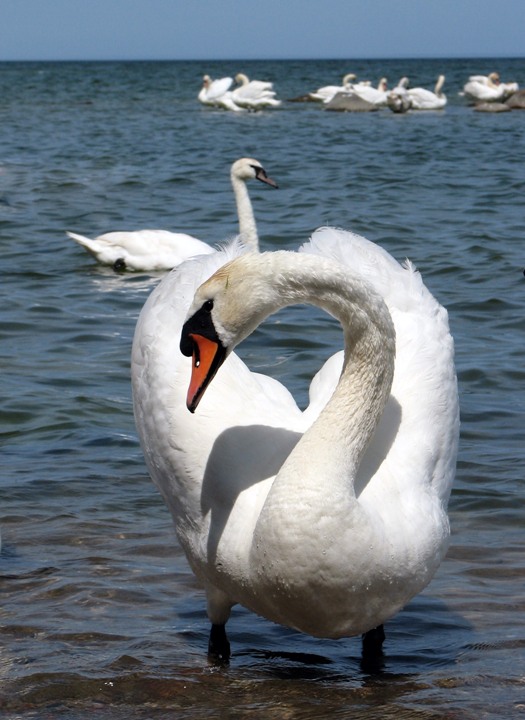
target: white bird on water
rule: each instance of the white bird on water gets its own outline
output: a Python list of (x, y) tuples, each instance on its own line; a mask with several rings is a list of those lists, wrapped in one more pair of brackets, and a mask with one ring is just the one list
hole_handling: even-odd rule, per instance
[(478, 75), (470, 76), (468, 81), (463, 88), (463, 94), (475, 102), (502, 102), (514, 93), (518, 91), (519, 87), (517, 83), (502, 83), (498, 72), (493, 72), (486, 76), (482, 76)]
[(443, 86), (445, 82), (445, 75), (439, 75), (433, 91), (421, 87), (411, 88), (407, 88), (407, 95), (410, 101), (410, 109), (419, 110), (434, 110), (443, 109), (447, 103), (447, 99), (445, 95), (442, 91)]
[[(178, 265), (183, 261), (196, 255), (214, 253), (215, 249), (206, 243), (188, 234), (159, 230), (142, 229), (144, 230), (108, 232), (93, 239), (67, 231), (68, 236), (82, 246), (102, 264), (111, 266), (116, 270), (145, 271), (168, 270)], [(240, 237), (247, 246), (253, 249), (258, 250), (258, 235), (252, 206), (246, 184), (250, 179), (256, 179), (276, 188), (278, 184), (269, 177), (260, 162), (252, 158), (241, 158), (231, 165), (230, 177), (235, 198), (238, 216)]]
[[(245, 253), (237, 245), (183, 263), (160, 283), (141, 312), (133, 342), (132, 375), (136, 424), (149, 471), (172, 513), (179, 540), (195, 573), (205, 586), (211, 627), (209, 653), (225, 661), (231, 652), (224, 627), (236, 602), (273, 621), (319, 637), (338, 638), (364, 633), (364, 647), (380, 647), (384, 636), (381, 626), (429, 583), (445, 554), (449, 535), (447, 504), (455, 470), (459, 423), (457, 387), (447, 313), (431, 295), (410, 262), (402, 266), (380, 247), (352, 233), (323, 227), (299, 252)], [(285, 387), (271, 378), (250, 371), (233, 350), (263, 319), (283, 306), (298, 303), (316, 304), (341, 321), (345, 350), (330, 358), (312, 382), (310, 407), (302, 413)]]
[(234, 79), (238, 85), (232, 92), (232, 98), (236, 104), (247, 109), (256, 110), (272, 107), (277, 107), (281, 105), (281, 101), (276, 98), (276, 94), (273, 88), (273, 83), (266, 81), (254, 80), (250, 80), (246, 74), (242, 73), (238, 73)]
[(363, 100), (379, 107), (385, 106), (387, 103), (387, 78), (383, 77), (379, 81), (377, 87), (368, 84), (360, 83), (354, 85), (350, 85), (348, 92), (357, 96)]
[(308, 93), (308, 99), (319, 102), (328, 103), (337, 93), (344, 92), (350, 89), (352, 82), (358, 77), (353, 73), (346, 73), (343, 78), (341, 86), (330, 85), (319, 87), (316, 91)]
[(245, 110), (234, 102), (232, 95), (233, 78), (229, 77), (225, 77), (214, 80), (207, 74), (203, 76), (203, 81), (201, 89), (198, 94), (198, 100), (203, 104), (208, 106), (220, 108), (236, 112), (242, 112)]

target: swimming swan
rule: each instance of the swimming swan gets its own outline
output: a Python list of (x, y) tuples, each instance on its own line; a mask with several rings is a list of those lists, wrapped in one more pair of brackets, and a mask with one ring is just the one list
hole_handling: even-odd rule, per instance
[(410, 108), (416, 110), (435, 110), (444, 108), (447, 103), (447, 99), (442, 90), (445, 80), (445, 75), (439, 75), (433, 92), (422, 87), (410, 88), (406, 90), (410, 101)]
[(350, 89), (352, 82), (358, 77), (353, 73), (348, 73), (342, 77), (342, 86), (332, 86), (332, 85), (320, 87), (315, 91), (307, 94), (308, 99), (313, 101), (327, 103), (338, 93), (347, 91)]
[(263, 109), (269, 107), (277, 107), (281, 105), (281, 101), (276, 98), (276, 94), (273, 88), (273, 83), (265, 81), (253, 80), (249, 80), (248, 76), (243, 73), (238, 73), (234, 79), (239, 86), (232, 91), (232, 98), (236, 104), (247, 109), (254, 110)]
[(244, 108), (241, 107), (234, 102), (231, 88), (234, 80), (230, 77), (225, 77), (214, 80), (207, 74), (203, 76), (202, 87), (198, 94), (198, 99), (200, 103), (212, 107), (216, 107), (237, 112), (244, 112)]
[(388, 95), (387, 88), (387, 79), (384, 77), (379, 80), (377, 88), (370, 85), (360, 84), (351, 85), (348, 92), (355, 94), (363, 100), (379, 107), (387, 105), (387, 99)]
[[(115, 270), (148, 271), (171, 269), (190, 257), (216, 252), (210, 245), (190, 235), (162, 230), (145, 230), (109, 232), (92, 239), (70, 232), (66, 234), (81, 245), (101, 263), (112, 266)], [(236, 202), (241, 237), (244, 243), (253, 249), (258, 250), (258, 238), (253, 209), (245, 182), (254, 178), (274, 187), (278, 187), (276, 182), (268, 176), (260, 162), (252, 158), (241, 158), (231, 165), (230, 177)]]
[[(149, 298), (139, 318), (133, 344), (132, 372), (135, 419), (148, 467), (173, 516), (178, 537), (193, 570), (205, 585), (211, 625), (209, 652), (225, 660), (231, 652), (224, 628), (235, 602), (271, 620), (315, 636), (335, 638), (373, 632), (429, 583), (445, 553), (449, 532), (446, 508), (455, 469), (458, 429), (458, 405), (452, 343), (445, 310), (434, 300), (411, 265), (401, 266), (381, 248), (349, 232), (325, 228), (317, 231), (301, 252), (244, 253), (238, 245), (185, 262), (163, 280)], [(295, 302), (317, 304), (342, 322), (345, 343), (344, 363), (341, 352), (330, 358), (311, 384), (311, 405), (303, 414), (288, 391), (277, 381), (249, 370), (232, 349), (268, 315)]]

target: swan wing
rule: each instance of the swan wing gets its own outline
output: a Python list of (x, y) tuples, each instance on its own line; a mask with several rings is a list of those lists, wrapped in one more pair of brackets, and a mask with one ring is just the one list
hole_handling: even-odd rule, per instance
[(214, 100), (218, 98), (228, 91), (229, 91), (233, 83), (233, 79), (230, 77), (224, 77), (222, 78), (213, 80), (207, 89), (207, 93), (206, 93), (208, 100)]
[(387, 92), (367, 85), (361, 85), (357, 84), (357, 85), (352, 86), (352, 91), (362, 99), (366, 101), (379, 106), (386, 105), (387, 99)]

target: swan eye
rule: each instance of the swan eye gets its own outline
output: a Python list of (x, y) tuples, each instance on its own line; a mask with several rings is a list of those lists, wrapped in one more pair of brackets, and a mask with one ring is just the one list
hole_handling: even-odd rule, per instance
[(209, 313), (211, 313), (212, 310), (214, 305), (213, 300), (210, 299), (205, 302), (202, 307), (203, 310)]

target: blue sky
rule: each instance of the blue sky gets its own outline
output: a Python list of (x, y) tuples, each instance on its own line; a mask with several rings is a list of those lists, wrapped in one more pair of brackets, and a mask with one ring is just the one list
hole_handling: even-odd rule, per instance
[(0, 60), (129, 59), (222, 59), (460, 57), (525, 57), (525, 0), (0, 0)]

